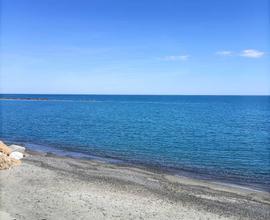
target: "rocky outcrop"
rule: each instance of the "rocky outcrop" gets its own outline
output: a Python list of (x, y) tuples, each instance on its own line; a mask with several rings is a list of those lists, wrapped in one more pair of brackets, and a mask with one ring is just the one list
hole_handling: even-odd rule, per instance
[(7, 169), (11, 168), (9, 167), (20, 165), (21, 163), (20, 158), (21, 160), (24, 156), (23, 151), (24, 153), (25, 148), (17, 145), (10, 145), (13, 147), (8, 147), (4, 142), (0, 141), (0, 170)]
[(6, 144), (3, 143), (5, 142), (0, 141), (0, 152), (8, 156), (9, 156), (12, 151), (9, 147), (8, 148)]
[(7, 169), (8, 169), (13, 166), (16, 166), (21, 164), (21, 161), (13, 158), (11, 158), (8, 156), (2, 153), (1, 152), (0, 159), (0, 170)]

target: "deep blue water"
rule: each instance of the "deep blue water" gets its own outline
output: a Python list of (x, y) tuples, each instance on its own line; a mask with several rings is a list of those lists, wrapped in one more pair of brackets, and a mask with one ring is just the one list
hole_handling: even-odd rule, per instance
[(270, 182), (270, 96), (134, 96), (78, 95), (5, 95), (0, 97), (31, 97), (48, 98), (48, 101), (4, 100), (0, 100), (0, 108), (1, 112), (0, 119), (1, 125), (0, 138), (8, 141), (26, 143), (29, 148), (48, 150), (55, 152), (65, 152), (71, 154), (114, 159), (130, 163), (147, 165), (153, 167), (172, 171), (176, 173), (196, 176), (200, 178), (210, 178), (214, 180), (239, 184), (269, 190)]

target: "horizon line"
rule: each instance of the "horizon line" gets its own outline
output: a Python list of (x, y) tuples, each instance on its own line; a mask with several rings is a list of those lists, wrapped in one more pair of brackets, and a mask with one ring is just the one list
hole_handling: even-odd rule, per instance
[(108, 96), (270, 96), (270, 94), (117, 94), (119, 93), (112, 94), (94, 93), (54, 93), (0, 93), (0, 95), (85, 95)]

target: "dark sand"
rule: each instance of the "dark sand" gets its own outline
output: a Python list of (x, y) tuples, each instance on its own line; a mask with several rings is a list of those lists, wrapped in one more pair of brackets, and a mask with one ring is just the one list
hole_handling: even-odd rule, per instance
[(8, 170), (0, 171), (0, 219), (25, 219), (29, 220), (46, 219), (141, 219), (250, 219), (270, 219), (270, 197), (269, 193), (203, 181), (196, 180), (189, 178), (173, 176), (168, 174), (130, 166), (116, 165), (90, 160), (75, 159), (35, 153), (32, 152), (25, 157), (21, 166), (15, 167)]

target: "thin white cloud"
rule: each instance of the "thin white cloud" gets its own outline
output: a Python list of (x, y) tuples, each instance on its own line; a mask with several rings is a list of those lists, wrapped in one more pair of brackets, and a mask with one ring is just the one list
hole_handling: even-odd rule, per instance
[(245, 49), (247, 50), (243, 50), (240, 55), (241, 56), (251, 58), (259, 58), (265, 55), (265, 52), (253, 49)]
[(217, 55), (224, 56), (229, 56), (233, 55), (233, 52), (231, 51), (220, 51), (216, 52)]
[(240, 56), (250, 58), (259, 58), (265, 55), (266, 54), (265, 52), (253, 49), (245, 49), (240, 52), (236, 52), (227, 50), (221, 51), (217, 51), (216, 54), (220, 56)]
[(176, 56), (172, 55), (173, 56), (167, 56), (163, 58), (163, 60), (168, 61), (185, 61), (189, 59), (190, 57), (190, 55), (180, 55)]

